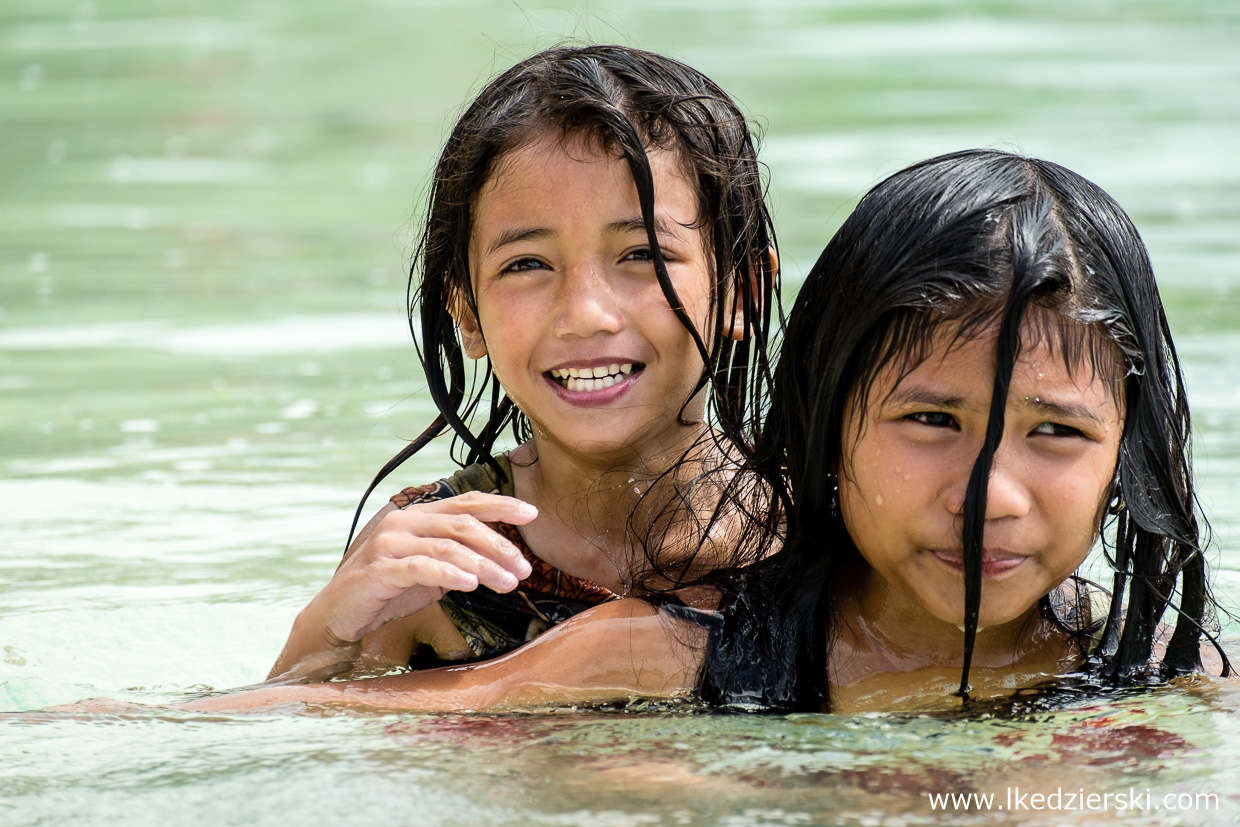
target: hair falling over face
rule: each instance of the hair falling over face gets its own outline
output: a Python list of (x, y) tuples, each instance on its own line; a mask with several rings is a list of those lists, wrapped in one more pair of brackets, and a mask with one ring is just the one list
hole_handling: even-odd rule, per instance
[[(671, 58), (626, 46), (596, 46), (548, 48), (499, 74), (476, 97), (453, 127), (436, 166), (409, 284), (410, 326), (438, 415), (428, 427), (381, 469), (359, 503), (354, 528), (368, 495), (392, 471), (436, 437), (451, 433), (457, 463), (495, 462), (496, 443), (507, 432), (520, 444), (533, 436), (529, 420), (506, 395), (487, 360), (472, 362), (463, 356), (453, 312), (478, 312), (468, 256), (476, 199), (505, 156), (549, 135), (567, 142), (579, 139), (625, 161), (635, 184), (658, 281), (666, 300), (692, 337), (705, 365), (696, 390), (708, 389), (704, 439), (652, 479), (648, 488), (672, 493), (634, 511), (631, 533), (646, 550), (646, 584), (674, 585), (699, 574), (698, 550), (706, 545), (716, 517), (728, 511), (728, 522), (757, 538), (772, 535), (778, 509), (749, 505), (750, 500), (768, 502), (774, 495), (769, 486), (710, 480), (753, 465), (752, 448), (768, 396), (772, 369), (768, 353), (772, 314), (777, 306), (774, 235), (753, 130), (733, 99), (701, 73)], [(672, 152), (697, 192), (699, 225), (705, 229), (714, 277), (709, 335), (696, 328), (675, 292), (656, 235), (651, 150)], [(741, 491), (749, 521), (738, 519), (720, 500), (700, 515), (703, 493)], [(679, 549), (666, 548), (661, 528), (687, 517), (702, 530), (677, 533)], [(724, 334), (737, 310), (748, 335), (734, 339)], [(742, 540), (734, 548), (754, 547)]]
[[(829, 515), (836, 472), (848, 449), (843, 430), (849, 404), (865, 398), (888, 365), (909, 371), (931, 352), (936, 336), (949, 329), (962, 341), (993, 334), (994, 377), (984, 441), (973, 463), (963, 506), (964, 630), (960, 692), (966, 698), (981, 595), (988, 484), (1004, 429), (1004, 414), (1015, 363), (1037, 335), (1071, 364), (1113, 380), (1124, 413), (1112, 488), (1098, 513), (1096, 530), (1113, 570), (1109, 608), (1104, 619), (1080, 611), (1066, 632), (1077, 644), (1086, 672), (1107, 685), (1137, 684), (1198, 670), (1202, 637), (1218, 648), (1205, 562), (1206, 532), (1198, 512), (1191, 465), (1190, 418), (1182, 374), (1144, 243), (1125, 212), (1101, 188), (1059, 165), (992, 150), (971, 150), (934, 158), (896, 173), (871, 189), (832, 239), (808, 275), (789, 315), (768, 416), (757, 448), (763, 474), (786, 473), (792, 503), (783, 550), (758, 565), (759, 573), (743, 579), (737, 600), (770, 618), (748, 629), (743, 610), (723, 626), (704, 678), (704, 695), (721, 703), (736, 699), (782, 708), (829, 709), (828, 662), (839, 600), (832, 580), (859, 553), (841, 517)], [(1159, 624), (1173, 628), (1160, 660), (1154, 653)], [(734, 666), (764, 661), (761, 670)], [(1041, 611), (1054, 620), (1047, 597)]]

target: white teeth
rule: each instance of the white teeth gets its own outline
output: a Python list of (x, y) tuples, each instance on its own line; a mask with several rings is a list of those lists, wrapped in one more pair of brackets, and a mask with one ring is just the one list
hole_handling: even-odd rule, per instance
[(551, 376), (558, 380), (570, 391), (585, 392), (605, 389), (616, 384), (633, 371), (633, 363), (613, 363), (605, 366), (555, 369), (550, 371)]
[(608, 388), (618, 383), (622, 377), (609, 375), (601, 378), (570, 378), (565, 382), (565, 386), (569, 391), (580, 392), (587, 392), (596, 391)]

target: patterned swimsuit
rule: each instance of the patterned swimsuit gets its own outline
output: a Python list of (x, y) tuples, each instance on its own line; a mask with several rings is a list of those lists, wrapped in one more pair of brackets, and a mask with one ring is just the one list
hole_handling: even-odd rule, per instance
[[(542, 560), (527, 545), (516, 526), (504, 523), (487, 523), (517, 546), (534, 569), (512, 592), (501, 594), (482, 586), (471, 592), (448, 591), (440, 600), (440, 606), (469, 646), (473, 657), (445, 662), (428, 645), (414, 651), (410, 661), (411, 668), (418, 669), (494, 658), (532, 639), (549, 628), (591, 607), (607, 601), (619, 599), (619, 595), (602, 586), (566, 573)], [(506, 478), (502, 482), (493, 469), (482, 463), (467, 466), (450, 477), (426, 485), (407, 488), (390, 499), (398, 508), (445, 499), (472, 491), (514, 496), (511, 465), (507, 456), (501, 455), (497, 460)]]

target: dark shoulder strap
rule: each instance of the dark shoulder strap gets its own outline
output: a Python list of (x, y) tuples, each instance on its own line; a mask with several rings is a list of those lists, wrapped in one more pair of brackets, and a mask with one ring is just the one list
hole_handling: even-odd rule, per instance
[(511, 466), (507, 455), (500, 455), (497, 460), (507, 478), (501, 481), (492, 468), (484, 463), (477, 463), (464, 467), (449, 477), (424, 485), (405, 488), (389, 500), (400, 509), (413, 504), (441, 500), (471, 491), (503, 494), (512, 497)]
[(510, 460), (506, 454), (502, 454), (495, 458), (504, 475), (502, 480), (491, 466), (485, 463), (476, 463), (462, 468), (445, 481), (457, 494), (474, 491), (512, 496), (514, 491)]

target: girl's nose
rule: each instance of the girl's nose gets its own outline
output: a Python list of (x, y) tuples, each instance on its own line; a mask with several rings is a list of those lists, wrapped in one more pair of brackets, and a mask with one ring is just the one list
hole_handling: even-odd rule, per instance
[[(1027, 516), (1031, 507), (1031, 498), (1029, 488), (1024, 478), (1027, 469), (1024, 464), (1001, 444), (993, 459), (987, 492), (985, 520)], [(957, 515), (963, 514), (968, 481), (973, 467), (971, 462), (959, 476), (959, 482), (951, 487), (947, 494), (946, 504), (949, 511)]]
[(609, 279), (596, 269), (583, 267), (578, 270), (567, 270), (562, 281), (554, 328), (557, 337), (573, 337), (588, 338), (600, 333), (616, 333), (623, 329), (625, 324), (623, 308)]
[(1029, 513), (1031, 502), (1029, 489), (1023, 480), (1024, 468), (1016, 463), (1015, 458), (1010, 455), (1005, 456), (1001, 448), (994, 458), (988, 488), (985, 518), (991, 520), (1007, 517), (1023, 517)]

